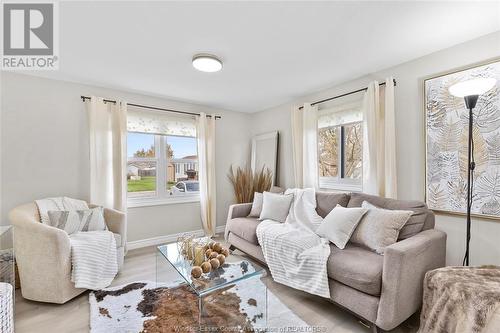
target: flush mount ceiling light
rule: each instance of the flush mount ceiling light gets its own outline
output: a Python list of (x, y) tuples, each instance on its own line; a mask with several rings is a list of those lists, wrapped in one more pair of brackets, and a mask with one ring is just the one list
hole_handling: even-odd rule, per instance
[(223, 66), (222, 61), (217, 57), (213, 55), (207, 54), (198, 54), (194, 56), (193, 55), (192, 63), (194, 68), (200, 71), (205, 72), (217, 72), (221, 70)]

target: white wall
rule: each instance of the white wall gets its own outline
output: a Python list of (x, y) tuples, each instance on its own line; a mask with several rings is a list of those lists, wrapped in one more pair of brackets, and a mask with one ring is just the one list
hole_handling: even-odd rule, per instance
[[(292, 162), (290, 112), (293, 104), (299, 105), (305, 102), (311, 102), (364, 87), (373, 79), (382, 81), (389, 76), (396, 78), (395, 98), (397, 133), (397, 152), (398, 190), (400, 199), (417, 199), (424, 200), (424, 169), (425, 157), (424, 152), (423, 101), (423, 78), (441, 73), (500, 56), (500, 31), (426, 56), (337, 86), (317, 93), (298, 98), (293, 102), (254, 114), (252, 121), (252, 134), (276, 130), (280, 131), (280, 185), (287, 187), (294, 186)], [(473, 219), (471, 247), (471, 264), (500, 264), (500, 221)], [(447, 215), (436, 215), (437, 227), (448, 234), (447, 261), (450, 265), (461, 264), (465, 245), (465, 218)]]
[[(8, 211), (17, 205), (29, 202), (39, 198), (64, 195), (77, 198), (89, 199), (89, 164), (88, 129), (87, 116), (80, 95), (96, 95), (111, 98), (117, 98), (136, 103), (171, 108), (188, 111), (214, 113), (222, 115), (222, 119), (217, 121), (216, 149), (217, 167), (217, 225), (225, 224), (227, 209), (232, 200), (232, 189), (225, 175), (231, 163), (244, 165), (248, 160), (250, 147), (249, 125), (250, 116), (246, 114), (222, 110), (217, 110), (197, 105), (102, 88), (18, 74), (3, 72), (1, 81), (2, 89), (1, 158), (2, 162), (1, 179), (2, 184), (1, 201), (2, 212), (0, 224), (8, 224), (7, 215)], [(201, 229), (199, 203), (186, 203), (182, 204), (135, 208), (129, 208), (129, 240), (133, 241), (175, 233)]]

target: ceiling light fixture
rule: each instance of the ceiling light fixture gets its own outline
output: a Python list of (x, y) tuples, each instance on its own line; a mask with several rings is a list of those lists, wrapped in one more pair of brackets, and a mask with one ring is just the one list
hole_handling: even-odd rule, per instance
[(213, 55), (207, 54), (198, 54), (194, 56), (193, 55), (192, 63), (194, 68), (200, 71), (205, 72), (217, 72), (221, 70), (223, 66), (222, 61), (217, 57)]

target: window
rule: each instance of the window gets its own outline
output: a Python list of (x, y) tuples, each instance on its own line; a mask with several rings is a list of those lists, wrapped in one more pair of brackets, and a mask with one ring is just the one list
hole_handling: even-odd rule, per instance
[(320, 188), (331, 189), (355, 191), (361, 190), (362, 182), (363, 129), (361, 103), (352, 103), (346, 105), (319, 111), (318, 124), (318, 161), (319, 183)]
[(128, 205), (132, 207), (186, 201), (194, 201), (199, 200), (198, 165), (196, 130), (193, 120), (187, 122), (185, 118), (178, 119), (162, 115), (151, 114), (147, 112), (135, 113), (129, 110), (127, 122), (128, 129), (127, 146), (127, 177)]

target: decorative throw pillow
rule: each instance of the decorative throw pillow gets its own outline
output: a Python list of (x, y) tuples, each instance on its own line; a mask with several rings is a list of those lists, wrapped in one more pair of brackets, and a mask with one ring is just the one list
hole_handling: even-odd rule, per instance
[(281, 223), (285, 222), (289, 212), (291, 204), (293, 200), (293, 195), (285, 195), (272, 193), (268, 192), (263, 192), (263, 201), (262, 210), (259, 219), (262, 220), (270, 219)]
[(380, 254), (383, 254), (386, 247), (397, 242), (400, 231), (413, 213), (412, 211), (398, 210), (390, 210), (379, 208), (363, 200), (362, 208), (367, 208), (368, 211), (361, 220), (351, 237), (351, 242), (357, 244), (365, 246), (373, 250)]
[(257, 217), (257, 219), (260, 215), (262, 210), (263, 200), (263, 193), (257, 192), (255, 192), (251, 210), (249, 215), (247, 216), (252, 217)]
[(48, 211), (49, 219), (49, 225), (64, 230), (69, 234), (72, 234), (81, 231), (94, 231), (107, 230), (107, 227), (104, 218), (102, 207), (96, 207), (91, 209), (85, 210), (59, 211)]
[(344, 249), (352, 234), (365, 214), (369, 210), (366, 208), (346, 208), (338, 204), (324, 219), (322, 223), (316, 231), (319, 236), (327, 238), (340, 249)]

